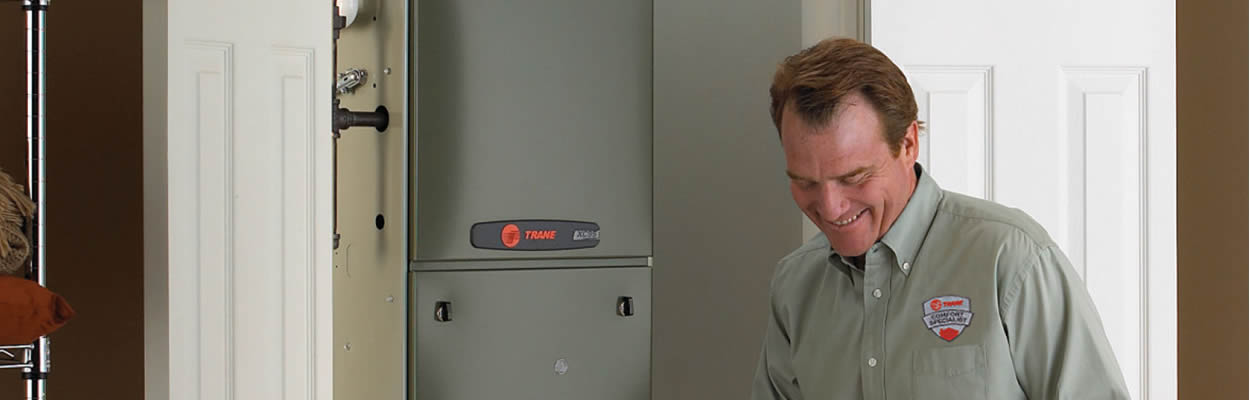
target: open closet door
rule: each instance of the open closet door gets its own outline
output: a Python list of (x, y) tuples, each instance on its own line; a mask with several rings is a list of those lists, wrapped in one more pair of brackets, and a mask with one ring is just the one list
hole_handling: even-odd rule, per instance
[(145, 205), (147, 209), (145, 287), (147, 315), (148, 398), (232, 399), (237, 398), (290, 399), (330, 398), (331, 394), (331, 126), (331, 1), (300, 1), (294, 0), (185, 2), (150, 0), (144, 2), (145, 68)]

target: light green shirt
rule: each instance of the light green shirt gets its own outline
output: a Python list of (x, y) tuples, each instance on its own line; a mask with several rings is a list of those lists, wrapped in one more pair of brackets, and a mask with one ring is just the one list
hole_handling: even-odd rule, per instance
[(1124, 381), (1092, 301), (1070, 263), (1040, 225), (1019, 210), (943, 190), (917, 164), (918, 184), (904, 211), (882, 239), (867, 252), (862, 270), (831, 250), (828, 240), (820, 234), (780, 261), (771, 285), (771, 308), (760, 361), (753, 384), (753, 399), (823, 400), (840, 399), (963, 399), (1129, 399)]

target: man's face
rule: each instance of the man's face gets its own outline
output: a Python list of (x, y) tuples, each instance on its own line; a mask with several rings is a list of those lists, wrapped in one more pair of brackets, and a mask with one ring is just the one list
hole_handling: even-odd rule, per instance
[(784, 109), (781, 125), (781, 135), (793, 197), (797, 205), (826, 236), (831, 246), (838, 254), (849, 257), (862, 255), (886, 233), (908, 202), (916, 182), (913, 166), (918, 153), (916, 123), (912, 124), (902, 142), (898, 156), (893, 155), (882, 134), (883, 126), (875, 110), (860, 94), (845, 97), (846, 103), (825, 126), (811, 127), (788, 106)]

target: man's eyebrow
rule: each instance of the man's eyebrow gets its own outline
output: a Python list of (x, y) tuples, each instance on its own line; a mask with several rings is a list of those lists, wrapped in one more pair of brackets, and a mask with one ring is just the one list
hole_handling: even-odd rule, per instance
[[(833, 179), (838, 180), (843, 180), (868, 172), (873, 168), (870, 166), (862, 166)], [(789, 178), (795, 180), (816, 182), (821, 179), (802, 176), (796, 174), (791, 171), (787, 170), (786, 173)]]
[(796, 174), (791, 171), (787, 170), (786, 174), (790, 179), (794, 180), (805, 181), (815, 182), (819, 179), (801, 176)]
[(874, 167), (866, 166), (862, 166), (851, 171), (836, 178), (836, 179), (840, 180), (844, 180), (870, 171)]

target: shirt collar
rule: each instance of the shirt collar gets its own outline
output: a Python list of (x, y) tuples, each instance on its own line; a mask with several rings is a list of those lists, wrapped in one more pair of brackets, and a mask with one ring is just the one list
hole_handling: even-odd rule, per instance
[(903, 211), (880, 241), (894, 252), (897, 265), (906, 275), (910, 273), (910, 266), (914, 265), (920, 248), (926, 238), (937, 211), (938, 205), (943, 196), (941, 189), (920, 164), (916, 163), (914, 167), (917, 175), (917, 183), (915, 189)]
[[(916, 163), (914, 167), (917, 178), (917, 184), (903, 211), (880, 241), (895, 254), (896, 265), (906, 276), (910, 274), (912, 267), (936, 214), (938, 204), (943, 196), (942, 191), (920, 164)], [(850, 261), (843, 258), (830, 248), (828, 261), (846, 266), (849, 274)]]

